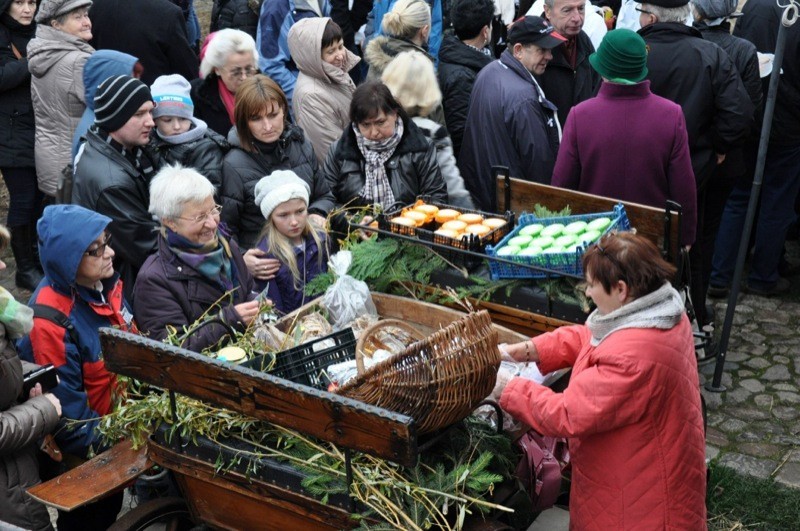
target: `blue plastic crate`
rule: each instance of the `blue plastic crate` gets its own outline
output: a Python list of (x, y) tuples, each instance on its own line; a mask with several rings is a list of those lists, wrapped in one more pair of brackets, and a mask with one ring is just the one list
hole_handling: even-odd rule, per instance
[[(489, 259), (489, 264), (492, 279), (536, 279), (561, 274), (583, 275), (582, 264), (582, 256), (590, 243), (578, 247), (574, 252), (558, 253), (543, 253), (536, 256), (510, 256), (502, 258), (522, 264), (527, 264), (539, 267), (549, 272), (539, 271), (521, 266), (517, 266)], [(497, 257), (497, 251), (508, 243), (510, 239), (518, 235), (523, 227), (535, 223), (539, 223), (545, 226), (557, 223), (566, 225), (576, 221), (582, 221), (589, 222), (595, 219), (606, 217), (612, 220), (611, 224), (606, 228), (601, 237), (611, 231), (627, 231), (632, 228), (622, 203), (615, 206), (613, 211), (609, 212), (548, 218), (539, 218), (531, 214), (525, 214), (521, 215), (518, 226), (506, 236), (495, 246), (487, 246), (486, 254), (491, 257)]]

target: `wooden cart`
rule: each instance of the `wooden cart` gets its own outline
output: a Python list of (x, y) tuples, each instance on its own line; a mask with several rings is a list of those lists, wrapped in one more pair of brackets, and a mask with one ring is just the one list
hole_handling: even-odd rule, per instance
[[(32, 495), (46, 504), (65, 510), (76, 508), (124, 486), (155, 464), (173, 472), (185, 500), (166, 498), (143, 504), (125, 515), (115, 525), (114, 529), (145, 529), (149, 523), (167, 521), (167, 529), (180, 529), (201, 523), (216, 529), (348, 529), (357, 525), (350, 515), (358, 509), (348, 496), (332, 496), (327, 505), (306, 493), (301, 485), (302, 473), (287, 464), (268, 460), (259, 463), (260, 472), (255, 477), (239, 466), (218, 472), (215, 463), (223, 450), (212, 442), (201, 438), (195, 443), (185, 438), (171, 437), (164, 426), (153, 434), (144, 448), (134, 451), (128, 442), (120, 443), (108, 452), (57, 478), (30, 489)], [(343, 449), (349, 467), (350, 451), (362, 452), (405, 465), (415, 465), (419, 449), (414, 420), (406, 416), (259, 372), (228, 364), (191, 352), (113, 329), (102, 329), (101, 338), (106, 366), (111, 371), (169, 390), (174, 410), (176, 392), (333, 443)], [(374, 301), (381, 317), (402, 319), (431, 331), (452, 322), (464, 314), (453, 309), (394, 296), (374, 293)], [(496, 325), (499, 341), (513, 342), (522, 340), (525, 336)]]

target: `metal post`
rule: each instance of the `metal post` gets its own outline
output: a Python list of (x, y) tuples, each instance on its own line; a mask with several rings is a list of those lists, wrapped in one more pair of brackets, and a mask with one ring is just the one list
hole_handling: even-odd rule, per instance
[(791, 26), (797, 21), (798, 11), (798, 5), (793, 1), (785, 8), (781, 21), (778, 32), (772, 72), (770, 79), (754, 176), (748, 208), (739, 248), (724, 321), (719, 344), (719, 348), (712, 382), (707, 382), (705, 388), (712, 392), (722, 392), (726, 390), (721, 382), (731, 329), (751, 233), (762, 185), (765, 162), (767, 154), (778, 85), (785, 49), (787, 28)]

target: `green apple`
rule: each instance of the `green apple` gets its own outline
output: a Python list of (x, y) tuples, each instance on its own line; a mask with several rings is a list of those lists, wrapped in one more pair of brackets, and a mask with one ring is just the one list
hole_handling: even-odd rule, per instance
[(589, 230), (602, 231), (606, 229), (612, 222), (612, 220), (606, 217), (602, 217), (593, 220), (587, 224), (587, 229)]
[(521, 250), (518, 254), (518, 256), (532, 257), (540, 254), (544, 251), (539, 247), (529, 246)]
[(499, 249), (498, 249), (496, 253), (498, 257), (504, 257), (513, 256), (517, 255), (520, 250), (519, 246), (512, 246), (506, 245)]
[(521, 228), (518, 235), (522, 235), (534, 237), (540, 233), (544, 227), (544, 225), (537, 223), (532, 223), (534, 224), (527, 225)]
[(574, 235), (565, 234), (555, 239), (554, 246), (558, 246), (564, 248), (569, 246), (574, 243), (576, 239)]
[(556, 236), (560, 235), (565, 228), (563, 224), (559, 223), (554, 223), (547, 226), (541, 231), (541, 236), (546, 236), (555, 238)]
[(599, 239), (602, 234), (600, 231), (594, 230), (589, 230), (583, 234), (578, 238), (583, 242), (593, 243)]
[(534, 246), (539, 248), (544, 249), (550, 246), (554, 243), (554, 238), (545, 236), (541, 236), (533, 239), (528, 246)]
[(586, 230), (588, 224), (583, 221), (576, 221), (567, 225), (563, 230), (563, 234), (576, 235), (580, 234)]
[(527, 235), (520, 235), (511, 238), (508, 240), (507, 245), (514, 246), (521, 248), (525, 247), (531, 242), (533, 238)]

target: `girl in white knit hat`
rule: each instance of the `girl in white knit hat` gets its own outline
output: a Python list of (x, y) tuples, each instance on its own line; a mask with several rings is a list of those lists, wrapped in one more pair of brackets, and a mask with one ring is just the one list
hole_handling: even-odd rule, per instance
[(261, 271), (253, 262), (247, 261), (248, 267), (256, 280), (256, 287), (272, 300), (277, 311), (288, 313), (303, 305), (309, 299), (304, 292), (305, 285), (322, 272), (327, 270), (328, 253), (327, 234), (318, 227), (310, 223), (308, 217), (309, 185), (291, 170), (278, 170), (261, 179), (255, 186), (255, 200), (266, 220), (256, 248), (266, 254), (264, 258), (278, 259), (280, 267), (273, 277), (265, 266)]

